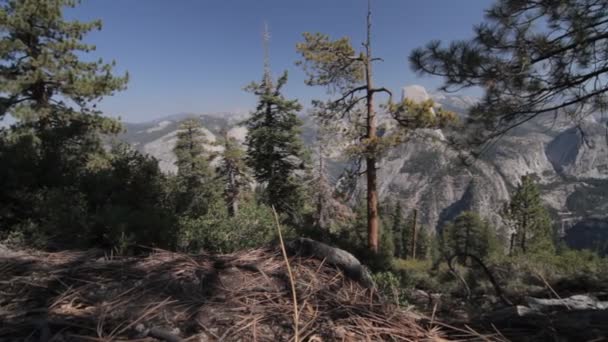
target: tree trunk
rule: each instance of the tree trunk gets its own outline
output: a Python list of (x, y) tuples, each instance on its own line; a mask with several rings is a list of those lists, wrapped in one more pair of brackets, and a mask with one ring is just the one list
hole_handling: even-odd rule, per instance
[(378, 243), (379, 227), (378, 220), (379, 222), (378, 213), (377, 179), (376, 170), (376, 158), (367, 158), (367, 181), (368, 191), (367, 195), (368, 223), (368, 246), (373, 253), (378, 253)]
[(325, 202), (324, 190), (325, 184), (324, 159), (324, 153), (323, 144), (320, 142), (318, 147), (319, 153), (319, 170), (317, 202), (317, 226), (323, 230), (326, 228), (325, 216), (324, 218)]
[(418, 210), (414, 209), (413, 221), (412, 232), (412, 246), (411, 244), (412, 252), (412, 259), (416, 259), (417, 236), (417, 218)]
[(521, 244), (522, 253), (525, 254), (526, 252), (527, 226), (528, 222), (527, 217), (527, 213), (525, 213), (523, 219), (522, 231)]
[[(467, 224), (466, 229), (464, 245), (464, 254), (467, 255), (469, 254), (470, 233), (470, 229), (471, 229), (470, 225)], [(466, 265), (467, 265), (467, 258), (465, 255), (465, 258), (463, 260), (463, 264)]]
[(365, 65), (367, 94), (367, 121), (368, 155), (366, 159), (367, 185), (367, 200), (368, 222), (368, 247), (372, 252), (377, 253), (378, 249), (379, 224), (378, 211), (377, 176), (376, 167), (375, 148), (377, 137), (377, 120), (373, 105), (372, 59), (371, 44), (371, 0), (368, 0), (367, 29), (366, 52)]
[(234, 172), (230, 172), (229, 188), (230, 188), (229, 192), (230, 194), (228, 212), (229, 212), (229, 216), (234, 217), (238, 215), (239, 201), (238, 199), (239, 195), (238, 190), (238, 186), (236, 183), (236, 178)]

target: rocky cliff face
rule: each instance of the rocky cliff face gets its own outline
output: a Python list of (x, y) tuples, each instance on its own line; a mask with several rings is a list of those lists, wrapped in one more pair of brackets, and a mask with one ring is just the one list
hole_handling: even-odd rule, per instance
[[(608, 140), (606, 120), (590, 119), (576, 127), (568, 120), (554, 120), (550, 118), (538, 118), (516, 129), (499, 141), (472, 165), (464, 166), (457, 153), (438, 141), (444, 135), (439, 131), (424, 132), (435, 139), (415, 138), (391, 151), (379, 164), (379, 191), (381, 198), (393, 198), (401, 200), (406, 210), (416, 208), (420, 209), (422, 223), (430, 229), (440, 229), (444, 222), (452, 219), (464, 210), (476, 210), (498, 227), (502, 224), (498, 211), (510, 197), (509, 193), (516, 187), (522, 175), (534, 173), (541, 187), (543, 199), (556, 220), (558, 226), (573, 230), (569, 236), (578, 229), (588, 235), (589, 227), (584, 222), (591, 222), (594, 230), (605, 226), (596, 221), (606, 222), (608, 206)], [(175, 172), (173, 149), (178, 122), (191, 115), (182, 114), (143, 124), (127, 124), (128, 131), (121, 138), (137, 147), (140, 151), (156, 156), (164, 172)], [(403, 89), (402, 96), (419, 100), (432, 98), (446, 109), (454, 111), (464, 116), (467, 108), (476, 102), (475, 98), (441, 94), (430, 94), (421, 86), (410, 86)], [(247, 131), (237, 123), (242, 119), (227, 114), (198, 115), (205, 128), (205, 132), (211, 142), (223, 130), (243, 141)], [(306, 117), (303, 138), (308, 145), (314, 143), (315, 131), (313, 121)], [(335, 177), (340, 171), (339, 167), (334, 167)]]
[[(511, 191), (518, 185), (521, 175), (534, 174), (541, 187), (543, 199), (556, 221), (557, 226), (572, 231), (565, 237), (575, 239), (580, 246), (582, 240), (576, 237), (576, 229), (588, 235), (589, 229), (600, 229), (597, 220), (606, 222), (608, 205), (608, 146), (606, 121), (589, 120), (576, 127), (567, 119), (539, 118), (516, 129), (500, 140), (472, 165), (467, 166), (462, 163), (456, 152), (446, 147), (440, 142), (424, 139), (415, 139), (393, 150), (379, 165), (379, 190), (382, 197), (399, 198), (407, 209), (419, 208), (423, 225), (440, 230), (445, 221), (450, 220), (464, 210), (474, 210), (487, 218), (498, 228), (502, 223), (498, 213), (503, 204), (509, 200)], [(405, 87), (402, 96), (420, 100), (432, 98), (446, 108), (461, 113), (466, 113), (466, 107), (474, 103), (474, 99), (469, 98), (459, 99), (442, 95), (429, 95), (420, 87)]]
[(489, 163), (479, 161), (467, 167), (463, 164), (457, 153), (438, 143), (426, 140), (415, 140), (394, 149), (379, 165), (379, 191), (381, 198), (392, 198), (399, 199), (406, 210), (415, 208), (419, 208), (421, 221), (428, 228), (439, 228), (442, 222), (452, 219), (464, 210), (476, 210), (495, 224), (500, 224), (500, 219), (497, 213), (502, 205), (509, 197), (508, 187), (499, 171)]

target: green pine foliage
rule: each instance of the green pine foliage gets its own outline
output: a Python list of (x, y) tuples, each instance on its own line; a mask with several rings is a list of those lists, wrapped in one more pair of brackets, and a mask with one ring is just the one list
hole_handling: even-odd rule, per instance
[[(420, 224), (419, 220), (413, 210), (403, 222), (403, 226), (400, 237), (402, 247), (401, 258), (406, 259), (415, 257), (415, 259), (426, 259), (429, 251), (429, 234), (426, 228)], [(415, 230), (415, 244), (414, 241), (414, 228)]]
[(399, 258), (406, 258), (406, 252), (404, 249), (404, 242), (403, 235), (404, 227), (402, 207), (400, 202), (396, 202), (394, 206), (392, 217), (392, 232), (394, 239), (394, 257)]
[(425, 260), (429, 259), (430, 255), (431, 246), (432, 240), (431, 242), (432, 237), (427, 228), (421, 225), (417, 233), (416, 254), (416, 259)]
[(214, 181), (215, 174), (210, 164), (211, 158), (211, 154), (205, 148), (205, 144), (209, 144), (200, 121), (196, 119), (188, 119), (181, 123), (177, 136), (177, 142), (174, 148), (174, 152), (177, 158), (176, 163), (178, 169), (175, 181), (176, 213), (194, 217), (205, 215), (213, 202), (218, 200), (220, 192), (219, 184)]
[(509, 243), (509, 250), (510, 254), (519, 253), (525, 254), (530, 252), (543, 251), (555, 252), (553, 237), (552, 223), (548, 212), (543, 205), (539, 190), (531, 175), (524, 175), (514, 194), (505, 209), (504, 216), (513, 230)]
[(440, 41), (433, 41), (411, 53), (410, 58), (412, 69), (421, 74), (438, 76), (443, 79), (442, 90), (453, 91), (465, 88), (480, 88), (486, 91), (480, 102), (470, 110), (467, 140), (473, 143), (484, 143), (501, 136), (507, 131), (540, 115), (555, 115), (574, 116), (578, 120), (587, 115), (604, 111), (607, 103), (605, 94), (608, 86), (606, 75), (608, 71), (606, 57), (600, 51), (604, 51), (608, 38), (605, 33), (608, 29), (608, 15), (605, 2), (585, 0), (537, 1), (523, 0), (497, 0), (486, 12), (485, 21), (474, 27), (474, 35), (471, 39), (453, 41), (443, 45)]
[(443, 246), (443, 253), (448, 257), (455, 255), (463, 255), (459, 260), (464, 263), (468, 259), (463, 254), (471, 254), (481, 259), (485, 259), (495, 250), (497, 246), (495, 233), (493, 232), (488, 223), (481, 218), (477, 213), (471, 212), (463, 212), (452, 221), (445, 225), (442, 232)]
[(247, 153), (246, 160), (247, 164), (253, 171), (255, 179), (263, 188), (263, 200), (267, 205), (272, 206), (280, 213), (287, 215), (292, 223), (301, 221), (306, 197), (303, 186), (307, 168), (307, 155), (300, 137), (301, 120), (295, 115), (302, 109), (297, 100), (289, 100), (284, 97), (282, 90), (287, 81), (286, 71), (275, 84), (268, 73), (264, 77), (262, 83), (251, 83), (246, 89), (258, 97), (258, 105), (246, 123), (248, 134), (246, 138)]
[(123, 245), (123, 252), (126, 247), (137, 244), (145, 246), (153, 246), (170, 249), (175, 247), (176, 239), (176, 219), (173, 213), (173, 203), (168, 195), (169, 185), (168, 180), (158, 167), (158, 162), (153, 158), (142, 154), (123, 144), (118, 144), (112, 148), (109, 166), (100, 171), (88, 173), (86, 181), (83, 183), (81, 191), (87, 194), (86, 203), (95, 210), (88, 214), (81, 214), (81, 218), (90, 229), (76, 233), (87, 245), (118, 246)]
[[(87, 23), (65, 20), (62, 13), (64, 7), (73, 7), (79, 2), (72, 0), (11, 0), (3, 2), (0, 8), (0, 29), (3, 33), (0, 46), (0, 57), (4, 63), (0, 71), (0, 94), (0, 117), (9, 113), (42, 129), (50, 127), (62, 127), (79, 124), (91, 125), (100, 127), (109, 119), (100, 117), (92, 104), (102, 98), (124, 88), (128, 77), (116, 77), (112, 75), (113, 62), (108, 64), (101, 60), (90, 62), (84, 60), (78, 56), (91, 52), (96, 48), (82, 41), (83, 36), (93, 30), (101, 30), (101, 24), (99, 20)], [(69, 102), (76, 104), (74, 108), (70, 107)]]
[[(392, 229), (393, 227), (389, 217), (392, 215), (386, 215), (384, 220), (380, 221), (380, 228), (379, 251), (375, 253), (369, 250), (367, 242), (367, 206), (365, 200), (360, 199), (353, 209), (353, 217), (339, 233), (334, 243), (340, 247), (354, 254), (360, 260), (374, 271), (385, 271), (391, 269), (395, 251), (395, 237)], [(387, 205), (382, 207), (387, 210)]]
[[(366, 38), (361, 51), (356, 51), (348, 37), (333, 39), (325, 33), (303, 33), (303, 41), (295, 46), (302, 59), (295, 63), (301, 67), (307, 76), (305, 83), (310, 86), (323, 86), (330, 98), (325, 100), (313, 100), (312, 104), (315, 109), (315, 118), (321, 126), (340, 127), (336, 132), (336, 138), (340, 138), (347, 144), (346, 153), (357, 165), (365, 160), (365, 172), (367, 179), (368, 205), (368, 246), (371, 251), (378, 252), (379, 233), (378, 176), (376, 171), (378, 163), (389, 149), (406, 141), (408, 134), (420, 128), (441, 128), (455, 119), (455, 115), (441, 109), (430, 100), (418, 105), (407, 99), (398, 104), (393, 103), (391, 91), (384, 87), (374, 86), (373, 64), (383, 59), (373, 56), (372, 41), (372, 13), (370, 0), (368, 7), (366, 25)], [(388, 96), (388, 102), (381, 106), (381, 110), (385, 111), (399, 123), (400, 129), (393, 129), (379, 133), (378, 113), (374, 101), (381, 93)], [(363, 170), (356, 170), (357, 174)]]
[[(0, 164), (3, 165), (0, 180), (0, 207), (5, 207), (0, 218), (0, 223), (5, 230), (37, 227), (39, 240), (62, 239), (70, 244), (78, 244), (88, 240), (74, 239), (73, 231), (79, 236), (88, 233), (95, 224), (89, 218), (97, 213), (101, 204), (92, 199), (104, 189), (92, 190), (86, 186), (91, 179), (113, 171), (113, 157), (103, 148), (101, 135), (117, 133), (121, 128), (117, 121), (101, 116), (95, 105), (102, 98), (125, 88), (128, 76), (117, 77), (112, 74), (113, 64), (100, 61), (86, 62), (80, 57), (94, 50), (93, 46), (84, 43), (82, 39), (88, 32), (101, 28), (100, 21), (86, 23), (65, 20), (61, 12), (65, 6), (76, 6), (76, 1), (60, 0), (14, 0), (0, 3), (0, 47), (0, 118), (9, 113), (17, 122), (0, 133)], [(105, 234), (104, 241), (112, 240)], [(109, 232), (109, 223), (103, 223)]]
[[(212, 203), (207, 214), (194, 218), (183, 216), (179, 217), (180, 234), (178, 240), (178, 245), (181, 250), (196, 253), (203, 251), (209, 252), (228, 253), (243, 249), (259, 247), (276, 240), (276, 227), (273, 213), (271, 208), (252, 199), (242, 201), (237, 215), (231, 216), (223, 200)], [(292, 237), (294, 232), (289, 231), (284, 233), (287, 237)], [(289, 230), (289, 227), (283, 227)]]
[(223, 150), (220, 155), (221, 159), (217, 168), (216, 172), (220, 180), (224, 185), (223, 193), (227, 208), (230, 216), (237, 216), (239, 209), (239, 204), (244, 196), (248, 195), (252, 182), (251, 171), (247, 166), (245, 162), (245, 153), (236, 139), (224, 132), (223, 142), (222, 140)]

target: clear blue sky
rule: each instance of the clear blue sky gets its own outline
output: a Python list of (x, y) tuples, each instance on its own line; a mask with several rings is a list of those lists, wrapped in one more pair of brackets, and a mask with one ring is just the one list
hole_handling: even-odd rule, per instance
[[(261, 36), (264, 21), (268, 22), (272, 36), (270, 49), (272, 69), (275, 75), (286, 69), (290, 72), (290, 80), (286, 87), (286, 95), (299, 98), (306, 107), (312, 98), (322, 96), (325, 91), (304, 86), (304, 73), (294, 63), (298, 57), (295, 51), (295, 44), (300, 41), (302, 32), (323, 32), (335, 37), (349, 36), (357, 48), (364, 39), (366, 6), (366, 0), (90, 0), (84, 0), (80, 6), (65, 13), (67, 17), (86, 21), (98, 18), (104, 22), (103, 29), (86, 37), (87, 42), (98, 45), (92, 56), (117, 61), (117, 71), (129, 70), (131, 79), (127, 90), (103, 101), (101, 107), (107, 115), (120, 116), (126, 121), (139, 122), (181, 112), (207, 113), (214, 112), (250, 111), (255, 103), (255, 98), (241, 89), (251, 81), (260, 79), (262, 73), (263, 55)], [(433, 91), (439, 84), (439, 80), (427, 77), (420, 78), (410, 71), (407, 58), (411, 50), (433, 39), (448, 40), (472, 37), (472, 25), (482, 22), (484, 9), (492, 4), (493, 0), (375, 0), (373, 4), (373, 42), (375, 55), (384, 58), (385, 62), (376, 64), (376, 83), (398, 92), (403, 85), (420, 84)]]

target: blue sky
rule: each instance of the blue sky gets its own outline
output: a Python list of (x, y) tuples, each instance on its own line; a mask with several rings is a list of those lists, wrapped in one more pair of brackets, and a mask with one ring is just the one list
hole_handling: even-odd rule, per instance
[[(65, 13), (67, 17), (86, 21), (98, 18), (104, 22), (104, 28), (85, 37), (87, 42), (98, 45), (92, 57), (101, 57), (105, 60), (116, 60), (118, 72), (129, 71), (131, 79), (127, 90), (103, 101), (101, 107), (105, 114), (122, 117), (125, 121), (136, 122), (145, 121), (180, 112), (208, 113), (213, 112), (249, 112), (255, 104), (255, 98), (242, 90), (245, 85), (261, 78), (263, 62), (261, 36), (264, 21), (268, 22), (272, 36), (270, 50), (273, 73), (277, 75), (284, 70), (289, 70), (290, 79), (285, 89), (287, 96), (299, 98), (306, 107), (312, 98), (324, 96), (324, 89), (304, 86), (304, 73), (294, 64), (298, 57), (294, 45), (301, 40), (301, 32), (322, 32), (334, 37), (349, 36), (357, 48), (364, 39), (366, 6), (366, 0), (113, 0), (84, 0), (80, 6)], [(376, 0), (373, 3), (373, 42), (375, 55), (384, 58), (385, 62), (376, 64), (375, 83), (398, 92), (403, 85), (420, 84), (431, 90), (436, 89), (440, 80), (428, 77), (417, 77), (409, 68), (407, 57), (412, 49), (425, 44), (431, 39), (450, 40), (472, 37), (472, 26), (482, 21), (484, 9), (493, 4), (490, 0)]]

